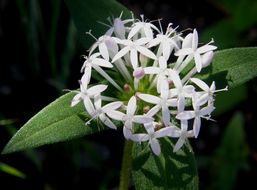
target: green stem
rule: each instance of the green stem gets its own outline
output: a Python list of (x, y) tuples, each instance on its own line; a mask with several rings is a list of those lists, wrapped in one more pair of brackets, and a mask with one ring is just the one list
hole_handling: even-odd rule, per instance
[(129, 185), (130, 173), (131, 169), (132, 155), (132, 148), (133, 142), (131, 141), (125, 140), (124, 148), (123, 153), (122, 163), (120, 175), (120, 179), (119, 190), (128, 190)]

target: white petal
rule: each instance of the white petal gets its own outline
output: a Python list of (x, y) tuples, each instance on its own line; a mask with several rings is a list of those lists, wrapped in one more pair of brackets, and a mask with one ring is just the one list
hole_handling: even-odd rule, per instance
[(156, 60), (157, 58), (153, 52), (146, 48), (141, 46), (138, 46), (136, 47), (137, 51), (138, 51), (142, 54), (146, 56), (147, 57), (152, 58), (150, 59)]
[(214, 52), (212, 51), (208, 51), (210, 52), (206, 52), (202, 57), (202, 67), (204, 68), (208, 66), (209, 66), (212, 61), (214, 54)]
[(194, 34), (190, 33), (184, 38), (182, 45), (182, 49), (186, 48), (190, 48), (192, 44), (192, 39), (193, 35)]
[(112, 62), (112, 63), (119, 59), (129, 52), (130, 48), (131, 47), (125, 47), (122, 49), (113, 57)]
[(100, 93), (99, 95), (95, 95), (94, 98), (94, 102), (95, 108), (96, 110), (100, 110), (102, 106), (102, 101)]
[(83, 99), (84, 105), (88, 113), (92, 116), (95, 114), (95, 110), (93, 105), (89, 97), (87, 96), (83, 97)]
[(111, 118), (115, 120), (122, 121), (123, 121), (123, 119), (125, 115), (125, 114), (119, 111), (110, 111), (105, 113)]
[(134, 26), (133, 26), (129, 33), (128, 38), (129, 39), (130, 39), (137, 33), (138, 33), (141, 28), (141, 25), (137, 24)]
[(192, 45), (192, 49), (195, 50), (197, 49), (198, 45), (198, 34), (195, 28), (193, 32)]
[(162, 56), (160, 57), (159, 58), (159, 65), (161, 69), (166, 69), (167, 67), (167, 60)]
[(160, 145), (157, 139), (151, 139), (150, 145), (152, 150), (155, 155), (159, 156), (161, 151), (160, 146)]
[(169, 70), (169, 73), (172, 80), (176, 88), (178, 89), (182, 88), (182, 83), (180, 78), (178, 74), (175, 70)]
[(129, 101), (127, 107), (127, 114), (130, 115), (134, 115), (136, 110), (137, 104), (136, 106), (137, 101), (136, 103), (136, 97), (134, 96), (132, 96)]
[(183, 145), (185, 141), (185, 139), (181, 138), (180, 137), (174, 147), (173, 152), (177, 152)]
[(161, 99), (159, 97), (148, 94), (144, 94), (141, 93), (137, 94), (138, 97), (144, 101), (148, 102), (149, 103), (155, 104), (159, 104)]
[(169, 85), (167, 80), (165, 78), (163, 81), (162, 79), (161, 86), (161, 97), (163, 100), (167, 100), (169, 96)]
[(178, 107), (177, 105), (178, 113), (179, 113), (183, 111), (184, 111), (185, 105), (185, 100), (184, 96), (180, 95), (178, 98)]
[(71, 107), (75, 106), (77, 104), (81, 101), (81, 94), (79, 93), (77, 94), (73, 97), (73, 98), (71, 102)]
[(170, 114), (169, 110), (167, 106), (163, 106), (162, 109), (162, 114), (163, 122), (165, 126), (169, 126), (170, 124)]
[(108, 61), (109, 61), (109, 53), (106, 45), (104, 41), (103, 43), (100, 43), (99, 46), (99, 51), (104, 59)]
[(205, 45), (197, 49), (197, 52), (200, 54), (206, 53), (207, 52), (212, 51), (216, 49), (217, 49), (217, 47), (212, 45)]
[(123, 22), (120, 18), (116, 18), (114, 21), (114, 32), (116, 36), (122, 39), (126, 38), (125, 37), (125, 27)]
[(110, 62), (105, 60), (101, 58), (96, 58), (93, 60), (93, 64), (95, 64), (99, 66), (110, 68), (114, 67), (113, 66)]
[(124, 126), (123, 128), (123, 132), (124, 136), (126, 139), (130, 139), (132, 135), (132, 134), (131, 130)]
[(81, 77), (80, 85), (81, 83), (80, 88), (81, 92), (86, 92), (87, 90), (87, 86), (89, 82), (88, 75), (87, 74), (83, 74), (82, 79)]
[(163, 48), (162, 47), (163, 52), (163, 56), (164, 56), (166, 60), (168, 60), (171, 52), (171, 48), (169, 42), (167, 41), (162, 44)]
[(189, 55), (193, 53), (193, 50), (190, 48), (184, 48), (179, 50), (173, 55), (178, 56), (182, 56)]
[(139, 46), (145, 45), (147, 43), (152, 39), (150, 38), (144, 37), (142, 38), (141, 38), (135, 41), (135, 44)]
[(136, 49), (131, 49), (130, 53), (130, 57), (131, 63), (133, 67), (133, 69), (136, 69), (138, 66), (138, 57)]
[(84, 75), (87, 75), (88, 81), (89, 84), (91, 77), (92, 67), (90, 66), (87, 67), (85, 67), (84, 71)]
[(186, 120), (181, 120), (181, 130), (183, 131), (187, 131), (188, 127), (188, 121)]
[(201, 118), (199, 117), (197, 117), (194, 119), (193, 128), (195, 138), (197, 138), (200, 130), (201, 124)]
[(145, 25), (144, 30), (146, 37), (147, 37), (151, 39), (153, 39), (153, 33), (151, 28), (149, 27), (151, 26), (146, 26)]
[(133, 122), (143, 124), (149, 123), (153, 121), (153, 118), (147, 116), (139, 115), (135, 115), (133, 118)]
[(149, 42), (148, 47), (150, 48), (157, 45), (161, 42), (161, 39), (157, 37), (158, 38), (155, 38)]
[(101, 115), (99, 117), (102, 122), (108, 127), (113, 129), (117, 129), (117, 128), (111, 120), (103, 114), (99, 114)]
[(191, 78), (190, 80), (203, 90), (206, 92), (210, 91), (209, 90), (209, 87), (206, 83), (201, 80), (197, 78)]
[(215, 107), (211, 105), (206, 107), (205, 107), (200, 110), (200, 115), (203, 116), (211, 114), (211, 113), (215, 108)]
[(152, 134), (155, 133), (155, 128), (154, 130), (155, 124), (154, 122), (149, 122), (151, 123), (145, 123), (144, 126), (148, 134)]
[(160, 72), (160, 68), (156, 67), (145, 67), (144, 70), (145, 74), (156, 74)]
[(191, 119), (195, 117), (195, 112), (193, 111), (184, 111), (180, 113), (176, 116), (177, 119), (182, 120), (187, 120)]
[(123, 103), (121, 101), (118, 101), (114, 102), (107, 104), (106, 105), (102, 107), (102, 111), (106, 113), (112, 111), (113, 111), (119, 108)]
[(159, 130), (155, 132), (155, 137), (158, 138), (169, 136), (173, 131), (173, 128), (171, 127), (165, 127), (161, 129), (159, 129)]
[(199, 72), (200, 72), (202, 68), (202, 62), (200, 54), (197, 52), (194, 54), (195, 65), (198, 73)]
[(105, 90), (107, 89), (108, 85), (95, 85), (97, 86), (93, 86), (88, 89), (87, 92), (89, 96), (93, 96), (97, 94), (99, 94)]
[(132, 141), (139, 142), (143, 142), (149, 140), (149, 135), (147, 134), (134, 134), (130, 136), (130, 138)]
[(158, 112), (160, 112), (158, 111), (162, 108), (161, 107), (160, 105), (157, 105), (155, 106), (148, 111), (146, 115), (150, 117), (152, 117)]

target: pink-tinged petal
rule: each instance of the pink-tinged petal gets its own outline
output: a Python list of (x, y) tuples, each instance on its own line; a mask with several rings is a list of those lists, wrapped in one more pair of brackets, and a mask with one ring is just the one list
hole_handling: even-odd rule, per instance
[(134, 134), (130, 136), (130, 139), (133, 141), (138, 142), (142, 142), (150, 140), (149, 139), (149, 135), (147, 134)]
[(170, 136), (171, 132), (172, 133), (174, 129), (173, 127), (163, 127), (165, 128), (159, 129), (159, 130), (155, 132), (155, 138), (159, 138), (163, 137)]
[(117, 54), (119, 49), (117, 43), (115, 41), (112, 37), (106, 37), (105, 44), (108, 50), (109, 51), (113, 53), (113, 54)]
[(159, 61), (159, 65), (161, 69), (166, 69), (167, 67), (167, 60), (162, 56), (158, 58), (160, 59), (157, 61)]
[(114, 21), (114, 32), (116, 36), (122, 39), (126, 38), (125, 37), (125, 27), (123, 22), (120, 18), (116, 18)]
[(193, 35), (194, 34), (190, 33), (184, 38), (182, 45), (182, 49), (187, 48), (191, 48)]
[(206, 92), (210, 91), (209, 90), (209, 87), (206, 83), (201, 80), (197, 78), (191, 78), (190, 80), (203, 90)]
[(93, 117), (95, 113), (95, 109), (89, 97), (87, 96), (83, 97), (83, 99), (84, 105), (88, 113)]
[(201, 123), (201, 118), (199, 117), (197, 117), (194, 119), (193, 128), (195, 138), (197, 138), (200, 131)]
[(73, 98), (71, 102), (71, 107), (75, 106), (77, 104), (81, 101), (81, 94), (79, 93), (77, 94), (73, 97)]
[(166, 41), (162, 43), (163, 56), (164, 56), (166, 60), (168, 60), (170, 56), (171, 51), (171, 47), (169, 43), (169, 41)]
[(215, 107), (211, 105), (206, 107), (205, 107), (200, 110), (200, 114), (201, 116), (205, 116), (211, 114), (215, 108)]
[(155, 104), (159, 104), (161, 100), (159, 97), (148, 94), (144, 94), (140, 93), (136, 95), (142, 100), (149, 103)]
[(145, 75), (146, 74), (156, 74), (160, 72), (160, 68), (158, 67), (148, 67), (144, 68)]
[(130, 115), (134, 115), (137, 107), (136, 102), (137, 104), (136, 97), (134, 96), (132, 96), (129, 101), (127, 107), (127, 114)]
[(180, 113), (176, 116), (177, 119), (182, 120), (187, 120), (191, 119), (195, 117), (195, 112), (193, 111), (184, 111)]
[(110, 62), (105, 60), (101, 58), (96, 58), (93, 60), (93, 64), (104, 67), (110, 68), (114, 67), (113, 66)]
[(139, 80), (143, 78), (145, 74), (144, 69), (145, 68), (139, 67), (137, 68), (133, 71), (133, 76), (137, 79)]
[(125, 116), (125, 114), (119, 111), (110, 111), (105, 113), (109, 116), (107, 117), (109, 117), (115, 120), (122, 121), (123, 121), (123, 119)]
[(141, 27), (141, 25), (137, 24), (134, 26), (133, 26), (128, 35), (128, 39), (130, 39), (140, 31)]
[(195, 28), (193, 32), (192, 43), (192, 49), (195, 50), (197, 49), (198, 45), (198, 33)]
[(217, 47), (212, 45), (205, 45), (197, 49), (197, 52), (200, 54), (206, 53), (207, 52), (212, 51), (216, 49), (217, 49)]
[(146, 56), (147, 57), (152, 58), (150, 59), (156, 60), (157, 58), (155, 54), (153, 52), (146, 48), (141, 46), (138, 46), (136, 47), (137, 51), (138, 51), (142, 54)]
[(108, 127), (112, 129), (117, 129), (117, 128), (111, 120), (103, 114), (99, 114), (101, 115), (99, 117), (102, 122)]
[(97, 94), (99, 94), (105, 90), (107, 89), (108, 85), (95, 85), (97, 86), (93, 86), (88, 89), (87, 92), (89, 96), (93, 96)]
[(124, 126), (123, 129), (123, 134), (126, 139), (130, 139), (132, 135), (132, 134), (131, 130)]
[(104, 41), (103, 43), (100, 43), (99, 46), (99, 51), (104, 59), (108, 61), (109, 61), (109, 53), (106, 45)]
[(136, 69), (138, 66), (138, 57), (136, 49), (131, 49), (130, 53), (130, 57), (131, 63), (133, 67), (133, 69)]
[(179, 138), (174, 147), (173, 152), (177, 152), (183, 145), (185, 143), (185, 139), (183, 138)]
[(117, 101), (115, 102), (114, 102), (107, 104), (106, 105), (102, 107), (102, 111), (105, 113), (107, 113), (111, 111), (113, 111), (121, 107), (123, 103), (121, 101)]
[(151, 139), (150, 144), (152, 150), (155, 155), (159, 156), (161, 151), (160, 145), (157, 139)]
[(140, 115), (136, 115), (133, 117), (133, 121), (134, 123), (145, 124), (149, 123), (153, 121), (153, 118), (146, 116)]
[(182, 88), (182, 83), (180, 78), (177, 72), (178, 71), (173, 70), (169, 70), (169, 73), (172, 80), (176, 88), (178, 89)]
[(202, 68), (202, 62), (200, 54), (196, 52), (194, 55), (194, 59), (197, 72), (200, 72)]
[(178, 56), (184, 56), (189, 55), (193, 53), (194, 53), (192, 49), (190, 48), (184, 48), (179, 50), (173, 55)]
[(123, 56), (129, 52), (130, 48), (131, 47), (125, 47), (122, 49), (113, 57), (112, 62), (112, 63), (123, 57)]
[(147, 44), (151, 39), (152, 38), (144, 37), (142, 38), (141, 38), (135, 41), (135, 43), (137, 46), (141, 46)]

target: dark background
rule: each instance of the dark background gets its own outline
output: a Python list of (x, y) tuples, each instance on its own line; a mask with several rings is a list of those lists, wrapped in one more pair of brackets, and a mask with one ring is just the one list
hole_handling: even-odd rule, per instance
[[(0, 7), (0, 150), (4, 147), (14, 133), (30, 118), (48, 104), (63, 94), (63, 89), (77, 89), (80, 75), (80, 68), (83, 62), (82, 56), (86, 51), (77, 40), (77, 33), (64, 1), (36, 0), (18, 0), (14, 1), (0, 0)], [(46, 190), (63, 189), (117, 189), (119, 181), (119, 175), (123, 146), (123, 135), (119, 132), (110, 130), (73, 141), (44, 146), (39, 148), (13, 154), (0, 156), (0, 162), (10, 165), (25, 174), (25, 178), (17, 177), (0, 170), (0, 189), (42, 189)], [(226, 95), (221, 95), (220, 104), (229, 103), (230, 107), (218, 111), (214, 117), (217, 122), (205, 122), (198, 139), (191, 141), (197, 158), (200, 183), (200, 189), (250, 189), (254, 188), (257, 175), (257, 155), (256, 98), (257, 92), (256, 79), (244, 84)], [(188, 0), (178, 1), (158, 0), (146, 1), (119, 0), (137, 15), (144, 14), (146, 18), (153, 19), (163, 18), (164, 26), (171, 22), (181, 30), (189, 28), (197, 28), (201, 37), (201, 42), (207, 43), (213, 37), (219, 49), (257, 45), (257, 1), (251, 0), (222, 0), (192, 1)], [(236, 113), (243, 115), (243, 124), (239, 130), (228, 129), (228, 124)], [(229, 138), (229, 143), (224, 142), (224, 138)]]

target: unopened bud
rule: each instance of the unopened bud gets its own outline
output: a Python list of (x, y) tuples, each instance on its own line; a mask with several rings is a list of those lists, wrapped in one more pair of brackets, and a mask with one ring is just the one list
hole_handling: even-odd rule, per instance
[(123, 88), (124, 92), (128, 93), (129, 91), (130, 93), (131, 88), (129, 84), (125, 83), (127, 84), (124, 84)]
[(139, 79), (140, 81), (141, 77), (142, 79), (145, 74), (144, 69), (141, 67), (137, 68), (136, 68), (133, 73), (133, 76), (138, 79)]
[(150, 106), (146, 106), (143, 108), (143, 112), (146, 113), (150, 110)]

